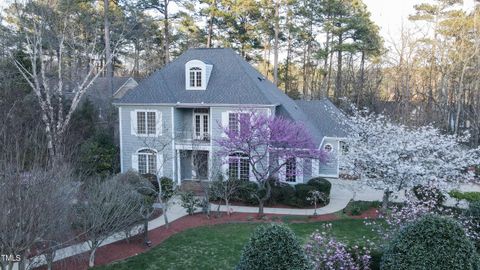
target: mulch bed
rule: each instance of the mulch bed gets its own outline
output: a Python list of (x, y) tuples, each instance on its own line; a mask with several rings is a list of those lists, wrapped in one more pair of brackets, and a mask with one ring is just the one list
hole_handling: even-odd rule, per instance
[[(104, 265), (136, 255), (140, 253), (145, 252), (158, 245), (171, 236), (175, 234), (191, 228), (220, 224), (235, 223), (254, 223), (277, 222), (282, 222), (282, 218), (288, 215), (266, 214), (263, 218), (259, 219), (256, 214), (248, 213), (234, 213), (229, 216), (224, 212), (220, 217), (216, 217), (213, 211), (210, 219), (203, 214), (195, 214), (191, 216), (185, 216), (170, 223), (168, 228), (162, 226), (153, 230), (149, 231), (149, 239), (151, 242), (151, 247), (144, 246), (142, 235), (138, 235), (131, 238), (128, 242), (125, 240), (118, 241), (99, 248), (96, 252), (95, 266)], [(88, 269), (88, 253), (87, 252), (74, 256), (55, 262), (53, 268), (55, 270), (65, 269), (72, 270), (83, 270)], [(338, 220), (339, 216), (335, 214), (324, 214), (326, 215), (310, 216), (308, 218), (294, 218), (300, 216), (287, 216), (292, 218), (291, 222), (298, 223), (307, 222), (330, 221)], [(358, 216), (350, 216), (354, 219), (378, 218), (377, 209), (371, 209)], [(46, 269), (46, 267), (40, 267), (39, 269)]]

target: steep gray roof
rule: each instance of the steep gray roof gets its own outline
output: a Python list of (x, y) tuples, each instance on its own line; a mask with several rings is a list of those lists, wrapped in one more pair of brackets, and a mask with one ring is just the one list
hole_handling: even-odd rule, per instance
[[(142, 104), (165, 103), (198, 103), (235, 104), (261, 104), (268, 105), (272, 103), (266, 95), (259, 89), (255, 81), (259, 81), (258, 77), (263, 78), (258, 72), (258, 75), (251, 71), (246, 72), (245, 68), (254, 69), (231, 49), (222, 48), (210, 49), (198, 49), (190, 49), (176, 59), (141, 82), (138, 87), (128, 92), (123, 98), (116, 102), (116, 104)], [(208, 83), (207, 89), (198, 91), (186, 90), (185, 83), (185, 64), (189, 61), (195, 59), (214, 65)]]
[[(324, 113), (339, 113), (340, 111), (325, 110), (317, 111), (313, 115), (310, 110), (306, 110), (280, 90), (240, 56), (231, 49), (225, 48), (218, 48), (214, 49), (190, 49), (178, 57), (178, 58), (139, 83), (137, 87), (127, 92), (122, 98), (114, 103), (118, 105), (129, 104), (193, 103), (245, 105), (276, 105), (276, 115), (283, 116), (298, 122), (302, 122), (313, 136), (316, 142), (320, 143), (324, 136), (338, 136), (340, 128), (335, 127), (333, 116), (324, 115)], [(206, 90), (186, 90), (185, 83), (185, 64), (189, 61), (197, 59), (214, 66)], [(322, 118), (328, 118), (328, 126), (323, 126)], [(323, 105), (326, 101), (321, 101)]]
[(348, 120), (344, 113), (340, 110), (329, 100), (329, 99), (325, 98), (320, 100), (313, 100), (309, 101), (305, 100), (295, 100), (296, 104), (309, 116), (309, 120), (313, 123), (323, 136), (332, 137), (347, 137), (349, 131), (349, 127)]

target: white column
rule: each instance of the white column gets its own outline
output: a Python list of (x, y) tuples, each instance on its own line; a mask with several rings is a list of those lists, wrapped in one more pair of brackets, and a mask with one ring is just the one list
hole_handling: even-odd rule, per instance
[(177, 164), (177, 184), (180, 185), (181, 185), (181, 169), (180, 150), (177, 150), (177, 158), (176, 156)]

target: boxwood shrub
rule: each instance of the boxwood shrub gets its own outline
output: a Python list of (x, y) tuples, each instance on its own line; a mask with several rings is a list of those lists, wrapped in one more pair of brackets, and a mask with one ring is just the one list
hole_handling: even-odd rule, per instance
[[(266, 205), (270, 205), (281, 204), (294, 207), (305, 207), (313, 205), (306, 199), (310, 196), (309, 191), (316, 190), (327, 194), (327, 200), (324, 204), (328, 204), (331, 187), (331, 183), (325, 179), (321, 178), (314, 178), (305, 183), (301, 183), (293, 185), (273, 179), (270, 179), (271, 191), (271, 196)], [(235, 200), (252, 205), (258, 205), (258, 201), (251, 195), (257, 191), (257, 184), (254, 182), (245, 182), (242, 187), (235, 196)]]
[(467, 270), (476, 268), (478, 257), (474, 246), (461, 226), (454, 219), (433, 215), (427, 215), (406, 226), (395, 235), (387, 247), (382, 257), (381, 266), (381, 270), (389, 270), (434, 269), (438, 270), (463, 269)]
[(318, 178), (313, 178), (308, 181), (307, 184), (316, 187), (316, 188), (318, 191), (323, 192), (327, 194), (330, 194), (332, 184), (327, 180), (325, 178), (317, 177)]
[(237, 270), (298, 270), (309, 269), (308, 262), (302, 247), (300, 243), (291, 229), (284, 225), (278, 224), (271, 224), (257, 227), (253, 233), (250, 239), (244, 247), (239, 264), (236, 267)]

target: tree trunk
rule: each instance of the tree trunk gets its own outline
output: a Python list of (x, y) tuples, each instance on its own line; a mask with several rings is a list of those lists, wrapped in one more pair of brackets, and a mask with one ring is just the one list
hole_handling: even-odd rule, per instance
[(164, 60), (166, 65), (169, 61), (169, 24), (168, 9), (168, 5), (170, 0), (164, 0)]
[(94, 266), (95, 258), (95, 254), (97, 249), (96, 247), (92, 249), (89, 256), (89, 267), (93, 267)]
[(361, 96), (363, 95), (364, 81), (364, 73), (365, 57), (365, 53), (363, 50), (361, 53), (360, 76), (360, 80), (357, 95), (357, 108), (360, 108), (360, 104)]
[(143, 223), (144, 231), (144, 244), (147, 244), (149, 242), (148, 231), (148, 218), (144, 218), (144, 225)]
[(210, 16), (208, 24), (208, 28), (207, 43), (207, 48), (211, 48), (212, 46), (213, 28), (214, 15), (214, 11), (216, 8), (216, 0), (212, 0), (210, 12)]
[(271, 188), (270, 184), (267, 179), (267, 181), (265, 183), (266, 192), (264, 197), (260, 198), (259, 199), (259, 211), (258, 216), (261, 217), (264, 215), (264, 205), (266, 201), (270, 198), (271, 194)]
[(106, 76), (108, 80), (108, 83), (109, 93), (113, 94), (113, 78), (112, 80), (113, 74), (113, 61), (109, 61), (111, 58), (110, 36), (110, 31), (109, 10), (109, 1), (111, 0), (104, 0), (104, 30), (105, 52), (105, 61), (107, 65), (106, 70)]
[(338, 102), (339, 98), (341, 98), (343, 94), (342, 92), (343, 88), (342, 85), (342, 49), (341, 47), (343, 42), (343, 38), (342, 35), (339, 35), (338, 40), (337, 60), (337, 71), (335, 85), (335, 92), (334, 96), (336, 101)]
[(273, 81), (276, 86), (278, 86), (278, 61), (279, 41), (279, 0), (276, 0), (275, 5), (275, 17), (274, 38), (274, 62), (273, 71), (274, 79)]
[(169, 226), (169, 222), (167, 214), (167, 208), (164, 204), (162, 208), (163, 210), (163, 212), (164, 220), (166, 228), (170, 227)]
[(230, 214), (229, 200), (227, 199), (225, 199), (226, 209), (227, 209), (227, 213), (230, 217), (231, 212)]
[(381, 212), (385, 214), (388, 208), (389, 199), (392, 192), (392, 191), (388, 190), (390, 189), (388, 187), (384, 192), (382, 200), (382, 207)]

